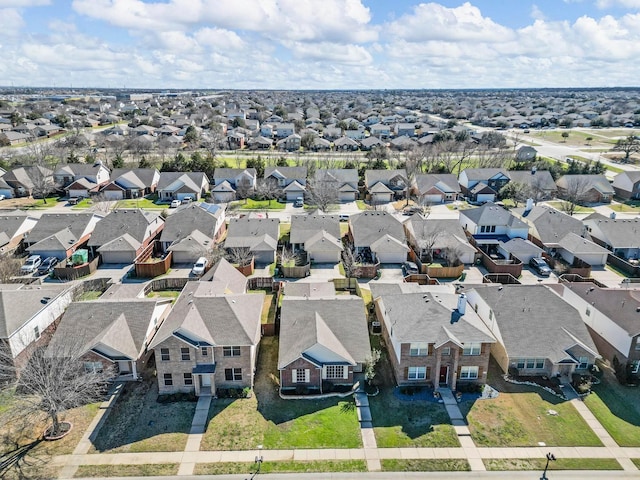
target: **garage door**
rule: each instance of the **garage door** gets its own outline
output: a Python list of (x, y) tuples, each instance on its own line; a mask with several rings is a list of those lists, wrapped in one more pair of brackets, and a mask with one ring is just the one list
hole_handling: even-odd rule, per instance
[(105, 190), (100, 193), (108, 200), (113, 201), (121, 200), (124, 198), (123, 193), (122, 191), (113, 191)]
[(422, 200), (423, 204), (438, 204), (442, 203), (442, 196), (437, 194), (432, 194), (434, 195), (427, 195), (423, 196)]
[(494, 202), (495, 200), (495, 194), (478, 194), (477, 197), (477, 202), (482, 203), (490, 202)]
[(314, 252), (311, 259), (315, 263), (335, 263), (339, 262), (340, 258), (340, 252)]
[(608, 254), (581, 254), (577, 256), (583, 261), (590, 264), (592, 266), (600, 266), (605, 265), (607, 260)]
[(101, 253), (102, 259), (102, 263), (119, 264), (126, 264), (133, 263), (135, 256), (135, 252), (127, 252), (111, 251)]
[(294, 201), (296, 198), (305, 196), (304, 195), (304, 192), (300, 191), (297, 192), (295, 191), (292, 192), (290, 191), (286, 193), (286, 199), (289, 201)]
[(339, 200), (342, 202), (346, 202), (355, 201), (356, 192), (341, 192), (339, 195)]
[(402, 263), (407, 260), (407, 255), (405, 251), (400, 253), (380, 253), (377, 257), (380, 263), (394, 263), (398, 264)]
[(231, 192), (214, 192), (213, 195), (214, 199), (219, 202), (229, 202), (234, 200), (235, 198), (235, 193)]
[(193, 264), (198, 258), (202, 256), (202, 252), (200, 251), (187, 252), (183, 251), (174, 251), (172, 256), (172, 260), (173, 264)]

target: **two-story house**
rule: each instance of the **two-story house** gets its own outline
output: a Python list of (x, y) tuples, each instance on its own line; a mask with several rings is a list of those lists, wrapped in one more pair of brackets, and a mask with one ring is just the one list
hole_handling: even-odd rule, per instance
[(597, 175), (565, 175), (559, 178), (556, 182), (559, 197), (576, 201), (580, 203), (610, 203), (615, 194), (615, 190), (604, 174)]
[(371, 289), (377, 317), (382, 326), (382, 333), (389, 350), (389, 355), (397, 385), (418, 385), (447, 386), (454, 391), (459, 383), (486, 383), (490, 352), (496, 340), (477, 314), (467, 303), (465, 294), (457, 294), (452, 286), (420, 286), (416, 284), (399, 284), (395, 285), (372, 284)]
[(289, 167), (269, 166), (265, 168), (264, 175), (265, 180), (268, 181), (275, 182), (278, 187), (282, 188), (288, 201), (293, 201), (304, 195), (306, 187), (307, 167)]
[(291, 219), (290, 242), (294, 251), (304, 250), (309, 256), (310, 260), (316, 263), (339, 263), (343, 247), (341, 240), (339, 219), (337, 215), (325, 215), (314, 213), (310, 213), (305, 215), (292, 215)]
[(459, 182), (463, 194), (471, 200), (479, 203), (492, 202), (496, 201), (500, 189), (507, 184), (510, 180), (508, 172), (501, 168), (469, 168), (462, 171), (459, 176)]
[(213, 197), (216, 201), (223, 202), (228, 202), (240, 198), (245, 198), (255, 190), (256, 186), (256, 168), (216, 168), (214, 172), (214, 185), (211, 191)]
[(220, 388), (240, 390), (253, 387), (255, 371), (257, 364), (258, 345), (261, 337), (261, 315), (265, 294), (220, 294), (215, 282), (188, 282), (175, 303), (171, 312), (158, 331), (150, 345), (155, 354), (159, 391), (160, 395), (178, 392), (194, 392), (198, 396), (215, 394)]
[(397, 169), (395, 170), (366, 170), (364, 178), (365, 186), (373, 204), (387, 203), (405, 197), (408, 193), (409, 188), (407, 174), (405, 169)]
[(0, 217), (0, 254), (10, 252), (19, 247), (24, 237), (34, 228), (38, 221), (38, 219), (31, 216), (26, 212), (19, 210), (11, 211), (1, 212)]
[(81, 196), (86, 197), (91, 193), (97, 192), (102, 186), (109, 182), (110, 176), (110, 171), (100, 160), (91, 164), (69, 164), (59, 167), (53, 174), (54, 183), (57, 189), (66, 191), (69, 197), (77, 197)]
[(338, 200), (341, 202), (346, 202), (355, 201), (358, 196), (358, 174), (357, 169), (317, 169), (316, 171), (314, 180), (316, 184), (328, 182), (334, 185), (338, 193)]
[(387, 212), (379, 211), (365, 211), (349, 217), (349, 236), (353, 243), (354, 253), (365, 261), (374, 262), (399, 264), (406, 261), (409, 250), (403, 226), (401, 222)]

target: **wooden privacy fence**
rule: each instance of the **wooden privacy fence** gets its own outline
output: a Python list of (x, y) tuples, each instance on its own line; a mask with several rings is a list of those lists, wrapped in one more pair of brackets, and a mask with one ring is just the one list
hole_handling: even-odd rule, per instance
[(165, 274), (170, 268), (172, 257), (172, 252), (168, 252), (163, 258), (153, 261), (149, 261), (149, 256), (147, 259), (140, 261), (136, 260), (135, 265), (135, 273), (137, 277), (144, 278), (153, 278)]

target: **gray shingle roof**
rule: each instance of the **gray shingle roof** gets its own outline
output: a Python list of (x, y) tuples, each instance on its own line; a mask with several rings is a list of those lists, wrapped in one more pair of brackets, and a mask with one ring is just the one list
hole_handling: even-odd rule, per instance
[(468, 209), (460, 212), (460, 217), (465, 216), (475, 223), (477, 225), (496, 225), (509, 226), (513, 228), (528, 228), (528, 225), (513, 215), (505, 209), (489, 202), (480, 207), (472, 209)]
[(599, 193), (615, 195), (615, 191), (608, 180), (605, 175), (581, 175), (565, 175), (557, 180), (557, 186), (563, 188), (567, 188), (569, 182), (574, 181), (583, 182), (587, 188), (595, 188)]
[(315, 181), (335, 181), (341, 185), (345, 183), (354, 184), (352, 185), (357, 186), (358, 182), (358, 174), (357, 169), (317, 169), (315, 175)]
[(98, 223), (89, 240), (88, 246), (94, 246), (99, 247), (125, 234), (129, 235), (138, 242), (142, 244), (145, 240), (148, 227), (154, 223), (158, 226), (152, 229), (154, 232), (163, 222), (162, 218), (157, 213), (131, 209), (122, 209), (120, 210), (114, 210)]
[(581, 221), (564, 213), (550, 207), (541, 205), (536, 205), (528, 212), (523, 208), (515, 208), (510, 211), (532, 226), (531, 233), (545, 245), (557, 244), (561, 238), (570, 232), (580, 235), (584, 232), (585, 228)]
[(315, 345), (320, 345), (333, 352), (349, 363), (363, 363), (370, 352), (370, 347), (364, 303), (361, 298), (341, 298), (317, 300), (305, 300), (289, 299), (285, 298), (282, 304), (278, 367), (280, 369), (285, 367)]
[(240, 218), (238, 219), (231, 219), (228, 227), (227, 236), (225, 242), (225, 248), (241, 248), (246, 247), (252, 249), (265, 242), (265, 241), (276, 244), (279, 237), (279, 219), (267, 218)]
[(37, 224), (28, 235), (27, 239), (29, 243), (33, 243), (38, 242), (56, 233), (68, 228), (76, 238), (80, 238), (89, 224), (96, 215), (91, 213), (78, 213), (74, 214), (58, 213), (44, 213), (41, 217)]
[(522, 171), (508, 171), (507, 173), (512, 182), (515, 182), (530, 185), (534, 185), (538, 188), (548, 191), (556, 190), (556, 184), (548, 170), (538, 170), (532, 174), (531, 170), (524, 170)]
[(163, 242), (172, 242), (184, 238), (196, 229), (206, 235), (211, 239), (215, 236), (215, 230), (216, 224), (223, 211), (221, 208), (214, 214), (210, 213), (197, 205), (192, 203), (181, 207), (173, 214), (167, 217), (160, 239)]
[(558, 243), (560, 247), (576, 255), (585, 254), (600, 254), (611, 253), (607, 249), (593, 242), (574, 233), (570, 232), (561, 239)]
[(158, 174), (158, 170), (154, 168), (141, 168), (129, 169), (123, 168), (121, 169), (114, 169), (111, 173), (111, 180), (117, 180), (121, 176), (125, 174), (130, 173), (131, 177), (135, 177), (140, 180), (141, 186), (150, 187), (154, 184), (153, 183), (154, 177)]
[(449, 193), (460, 192), (461, 190), (456, 176), (452, 174), (420, 174), (415, 176), (415, 181), (419, 194), (423, 194), (434, 186), (443, 193)]
[(295, 282), (284, 282), (284, 295), (290, 298), (294, 297), (311, 298), (332, 298), (336, 296), (336, 290), (333, 282), (302, 282), (299, 281)]
[(247, 278), (234, 267), (225, 258), (220, 258), (216, 264), (201, 277), (200, 282), (211, 282), (217, 285), (218, 293), (216, 294), (240, 294), (246, 292)]
[(464, 171), (468, 180), (475, 180), (480, 181), (487, 180), (491, 178), (500, 173), (508, 177), (508, 174), (506, 170), (501, 168), (468, 168), (464, 170)]
[(380, 211), (367, 211), (354, 215), (350, 216), (349, 221), (354, 240), (355, 247), (370, 247), (372, 243), (388, 234), (401, 242), (405, 243), (406, 241), (403, 225), (389, 213)]
[(467, 251), (475, 251), (474, 247), (470, 245), (465, 234), (463, 229), (458, 220), (452, 219), (429, 219), (418, 214), (412, 216), (404, 225), (410, 236), (414, 238), (419, 248), (424, 249), (428, 248), (430, 243), (433, 243), (432, 248), (441, 250), (450, 247), (460, 248)]
[(365, 186), (369, 188), (378, 182), (381, 182), (386, 185), (395, 177), (400, 176), (406, 183), (407, 179), (407, 174), (405, 169), (397, 169), (395, 170), (365, 170)]
[(583, 219), (586, 226), (592, 224), (597, 227), (602, 233), (591, 231), (593, 237), (603, 241), (614, 248), (637, 248), (639, 244), (640, 232), (640, 219), (636, 218), (632, 219), (622, 219), (618, 218), (614, 219), (604, 216), (598, 213), (594, 213)]
[(275, 171), (279, 172), (284, 178), (291, 179), (306, 179), (307, 173), (307, 167), (292, 167), (270, 166), (266, 166), (264, 173), (264, 178), (269, 178)]
[(17, 210), (16, 211), (0, 212), (0, 234), (5, 234), (7, 238), (6, 242), (0, 241), (0, 247), (11, 240), (22, 226), (29, 216), (28, 213)]
[(326, 215), (309, 214), (305, 215), (291, 215), (290, 243), (295, 244), (304, 244), (310, 238), (322, 230), (324, 230), (335, 238), (340, 239), (340, 228), (339, 217), (336, 215)]
[(68, 288), (66, 285), (57, 285), (35, 286), (17, 285), (13, 284), (7, 285), (0, 284), (0, 338), (6, 338), (18, 331), (23, 324), (31, 318), (39, 311), (47, 306), (47, 302), (43, 300), (44, 298), (53, 299)]
[(164, 190), (177, 180), (179, 180), (184, 183), (184, 187), (188, 187), (188, 191), (200, 192), (203, 185), (208, 186), (209, 181), (205, 173), (201, 172), (161, 172), (157, 188), (159, 190)]

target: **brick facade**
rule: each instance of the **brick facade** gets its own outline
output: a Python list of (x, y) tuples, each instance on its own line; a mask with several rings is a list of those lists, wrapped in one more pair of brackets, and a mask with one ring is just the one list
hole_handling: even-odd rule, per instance
[[(291, 390), (301, 388), (316, 389), (323, 393), (323, 383), (328, 383), (334, 385), (353, 385), (354, 381), (354, 368), (350, 366), (345, 366), (348, 370), (347, 378), (331, 379), (322, 379), (322, 373), (323, 369), (303, 358), (298, 358), (280, 371), (280, 380), (281, 390)], [(309, 370), (309, 382), (293, 382), (293, 370), (306, 370)]]

